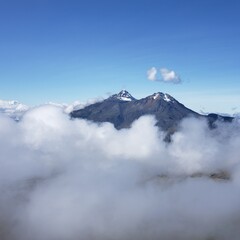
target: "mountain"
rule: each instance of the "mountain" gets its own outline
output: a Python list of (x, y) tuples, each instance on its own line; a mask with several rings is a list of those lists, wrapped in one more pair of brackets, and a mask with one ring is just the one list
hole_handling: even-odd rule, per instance
[(130, 93), (124, 90), (116, 94), (115, 94), (104, 100), (103, 101), (92, 104), (81, 109), (72, 111), (70, 114), (72, 118), (81, 118), (101, 123), (102, 122), (109, 122), (113, 124), (116, 129), (128, 128), (135, 120), (144, 115), (154, 115), (157, 121), (156, 125), (162, 129), (170, 133), (175, 132), (177, 128), (179, 123), (182, 119), (186, 117), (191, 116), (199, 118), (207, 118), (210, 128), (214, 128), (217, 121), (222, 122), (232, 122), (234, 118), (233, 117), (223, 116), (215, 114), (202, 115), (186, 107), (174, 98), (168, 94), (160, 92), (154, 94), (138, 100), (133, 97)]
[[(135, 120), (144, 115), (154, 115), (157, 121), (156, 125), (162, 129), (171, 133), (176, 130), (180, 121), (184, 118), (188, 116), (207, 118), (210, 127), (214, 128), (216, 122), (230, 122), (235, 118), (227, 116), (222, 116), (218, 114), (212, 114), (204, 115), (197, 113), (186, 107), (168, 94), (159, 92), (144, 98), (138, 100), (125, 90), (122, 91), (109, 97), (109, 98), (96, 102), (96, 100), (91, 100), (84, 104), (77, 101), (70, 105), (66, 104), (46, 103), (62, 108), (65, 113), (69, 114), (73, 118), (81, 118), (94, 121), (95, 122), (109, 122), (113, 124), (116, 129), (128, 128)], [(7, 115), (17, 121), (19, 121), (24, 113), (30, 109), (29, 107), (16, 101), (8, 101), (0, 100), (0, 112)], [(239, 120), (239, 115), (235, 117)]]
[(8, 116), (12, 118), (17, 121), (19, 121), (22, 116), (29, 108), (29, 107), (23, 104), (13, 100), (11, 101), (0, 100), (0, 113), (6, 114)]
[(118, 129), (126, 128), (130, 127), (133, 122), (140, 117), (144, 115), (155, 115), (157, 121), (157, 125), (162, 129), (170, 132), (175, 131), (180, 121), (184, 118), (188, 116), (200, 117), (203, 116), (189, 109), (179, 102), (174, 98), (168, 94), (163, 93), (159, 92), (144, 98), (137, 100), (129, 93), (125, 89), (119, 93), (115, 94), (104, 100), (88, 106), (82, 109), (77, 110), (70, 113), (72, 118), (81, 118), (91, 120), (95, 122), (110, 122)]

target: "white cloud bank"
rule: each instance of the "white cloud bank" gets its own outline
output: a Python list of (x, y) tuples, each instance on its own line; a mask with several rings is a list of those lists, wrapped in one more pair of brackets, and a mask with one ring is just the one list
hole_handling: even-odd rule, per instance
[(175, 71), (167, 69), (168, 68), (161, 68), (159, 71), (160, 78), (159, 76), (158, 78), (158, 72), (156, 67), (151, 67), (147, 72), (147, 76), (148, 80), (153, 81), (158, 81), (168, 83), (173, 83), (177, 84), (181, 83), (181, 79), (180, 77)]
[[(238, 240), (240, 235), (239, 223), (240, 215), (240, 139), (239, 128), (230, 126), (209, 131), (206, 122), (195, 119), (187, 119), (181, 123), (181, 130), (173, 135), (172, 143), (167, 144), (163, 141), (165, 133), (158, 130), (153, 117), (147, 115), (134, 122), (131, 128), (118, 131), (109, 122), (99, 125), (83, 120), (72, 120), (57, 107), (51, 106), (44, 106), (28, 111), (23, 117), (21, 122), (17, 123), (6, 117), (0, 115), (0, 240), (88, 240), (93, 239), (104, 240), (108, 239), (121, 240), (143, 240), (147, 239), (156, 240), (196, 240), (216, 239), (221, 240)], [(189, 176), (199, 173), (209, 174), (221, 171), (227, 172), (232, 176), (230, 181), (212, 180), (206, 176), (193, 178)]]

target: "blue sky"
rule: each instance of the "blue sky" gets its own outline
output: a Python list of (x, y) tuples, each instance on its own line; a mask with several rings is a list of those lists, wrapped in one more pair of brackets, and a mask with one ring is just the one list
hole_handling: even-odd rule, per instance
[[(206, 111), (227, 112), (240, 111), (240, 0), (195, 0), (127, 0), (118, 1), (110, 0), (57, 0), (0, 0), (0, 99), (14, 99), (32, 105), (50, 101), (61, 102), (71, 102), (75, 100), (85, 100), (99, 96), (106, 97), (108, 93), (115, 93), (124, 88), (130, 91), (135, 97), (140, 98), (158, 91), (167, 92), (187, 106), (197, 111)], [(173, 69), (181, 78), (183, 83), (177, 84), (149, 81), (146, 74), (151, 67)]]

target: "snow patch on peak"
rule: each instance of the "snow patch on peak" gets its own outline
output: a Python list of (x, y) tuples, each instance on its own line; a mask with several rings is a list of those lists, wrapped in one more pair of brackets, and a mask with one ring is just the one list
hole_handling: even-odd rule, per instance
[(155, 93), (153, 96), (153, 98), (154, 100), (158, 98), (160, 95), (159, 93)]
[(120, 97), (117, 99), (124, 101), (132, 101), (132, 99), (127, 97)]
[(168, 102), (169, 102), (173, 101), (170, 99), (168, 94), (164, 94), (164, 95), (163, 99)]
[(128, 92), (129, 91), (123, 90), (121, 91), (117, 94), (114, 95), (110, 98), (114, 98), (122, 101), (132, 101), (136, 99)]
[(168, 94), (160, 92), (156, 93), (155, 93), (152, 95), (151, 96), (154, 100), (161, 99), (162, 99), (167, 102), (174, 102), (174, 98), (172, 97)]

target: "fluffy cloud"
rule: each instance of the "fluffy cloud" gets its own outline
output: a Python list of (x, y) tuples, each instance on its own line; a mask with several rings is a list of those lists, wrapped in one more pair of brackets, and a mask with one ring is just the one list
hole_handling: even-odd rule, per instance
[[(97, 124), (80, 119), (70, 120), (61, 108), (46, 105), (27, 112), (18, 124), (8, 118), (0, 116), (0, 217), (0, 240), (46, 240), (109, 239), (168, 240), (172, 239), (187, 240), (201, 239), (238, 240), (240, 233), (239, 227), (240, 209), (240, 172), (239, 147), (240, 141), (239, 126), (229, 125), (210, 131), (205, 121), (198, 119), (186, 119), (181, 123), (179, 132), (173, 135), (172, 142), (167, 145), (164, 141), (165, 134), (155, 126), (155, 119), (151, 116), (145, 116), (135, 121), (130, 129), (117, 130), (109, 123)], [(231, 180), (215, 180), (208, 177), (213, 173), (217, 173), (224, 171), (231, 175)]]
[(158, 81), (168, 83), (173, 83), (177, 84), (181, 83), (181, 79), (180, 77), (175, 71), (167, 69), (168, 68), (161, 68), (159, 71), (159, 79), (157, 75), (157, 73), (158, 73), (156, 68), (154, 67), (153, 67), (147, 71), (147, 76), (148, 80), (153, 81)]
[(148, 80), (155, 81), (157, 80), (157, 69), (154, 67), (150, 68), (147, 72), (147, 76)]
[(160, 71), (162, 81), (166, 82), (179, 83), (181, 82), (181, 80), (179, 76), (177, 75), (175, 71), (164, 68), (161, 68)]

